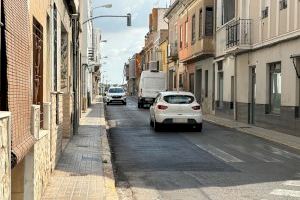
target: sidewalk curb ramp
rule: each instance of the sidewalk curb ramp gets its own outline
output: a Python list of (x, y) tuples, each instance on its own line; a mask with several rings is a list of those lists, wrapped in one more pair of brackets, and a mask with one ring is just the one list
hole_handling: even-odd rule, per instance
[(105, 111), (103, 100), (104, 99), (100, 98), (100, 108), (101, 116), (100, 120), (101, 132), (101, 156), (103, 165), (105, 193), (105, 199), (108, 200), (119, 200), (115, 184), (115, 179), (112, 165), (111, 156), (110, 146), (109, 145), (107, 132), (106, 128), (106, 124)]

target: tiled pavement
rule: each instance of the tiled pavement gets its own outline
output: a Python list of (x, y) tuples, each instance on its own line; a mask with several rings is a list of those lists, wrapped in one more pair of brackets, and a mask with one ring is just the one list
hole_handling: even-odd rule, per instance
[(88, 199), (86, 200), (95, 199), (100, 200), (105, 198), (105, 186), (103, 174), (103, 168), (101, 158), (100, 145), (100, 104), (98, 103), (92, 105), (90, 109), (85, 113), (80, 122), (79, 133), (72, 138), (62, 154), (61, 158), (54, 172), (51, 176), (50, 182), (44, 194), (43, 199), (48, 200), (62, 200), (69, 199), (67, 200)]

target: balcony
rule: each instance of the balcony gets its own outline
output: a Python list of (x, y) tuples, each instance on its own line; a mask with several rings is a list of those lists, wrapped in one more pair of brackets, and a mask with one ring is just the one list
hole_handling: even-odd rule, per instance
[(249, 19), (240, 19), (229, 23), (226, 27), (226, 51), (227, 53), (240, 52), (247, 50), (251, 48), (251, 20)]
[(178, 59), (178, 49), (177, 42), (176, 42), (169, 44), (168, 49), (168, 58), (169, 60), (173, 60), (173, 61)]

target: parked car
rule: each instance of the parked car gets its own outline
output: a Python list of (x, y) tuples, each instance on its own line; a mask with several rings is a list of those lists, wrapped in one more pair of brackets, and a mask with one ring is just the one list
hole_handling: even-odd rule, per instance
[(189, 92), (160, 92), (157, 96), (153, 104), (150, 108), (150, 126), (154, 127), (155, 131), (159, 131), (163, 125), (177, 124), (188, 125), (194, 127), (198, 131), (202, 132), (202, 113), (200, 105), (197, 102), (194, 95)]
[(140, 78), (138, 94), (138, 108), (142, 108), (146, 105), (152, 105), (155, 99), (155, 98), (159, 92), (166, 91), (166, 75), (164, 72), (154, 71), (143, 71)]
[(126, 104), (126, 95), (125, 90), (121, 87), (110, 87), (106, 93), (106, 97), (105, 99), (108, 106), (111, 103), (116, 102), (120, 102), (124, 104), (125, 106)]

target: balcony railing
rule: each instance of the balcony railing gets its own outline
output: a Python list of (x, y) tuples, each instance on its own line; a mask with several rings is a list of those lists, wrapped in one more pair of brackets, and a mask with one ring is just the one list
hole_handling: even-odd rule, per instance
[(235, 47), (249, 48), (251, 44), (251, 20), (249, 19), (239, 19), (227, 25), (226, 30), (226, 47), (227, 49)]

